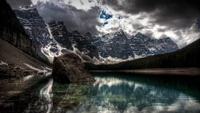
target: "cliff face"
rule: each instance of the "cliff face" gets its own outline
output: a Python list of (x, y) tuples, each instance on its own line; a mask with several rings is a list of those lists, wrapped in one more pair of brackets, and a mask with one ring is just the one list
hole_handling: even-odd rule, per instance
[(37, 56), (38, 56), (43, 59), (47, 61), (48, 60), (44, 54), (42, 53), (41, 48), (43, 48), (45, 47), (52, 42), (53, 42), (53, 39), (50, 39), (50, 34), (48, 30), (47, 26), (44, 21), (42, 17), (39, 15), (38, 11), (34, 7), (26, 6), (24, 9), (24, 7), (18, 10), (14, 10), (15, 13), (20, 22), (23, 26), (23, 29), (24, 27), (26, 33), (29, 37), (29, 38), (34, 44), (36, 48), (36, 52)]
[(24, 29), (15, 15), (11, 8), (5, 0), (1, 0), (0, 3), (0, 16), (1, 14), (0, 23), (0, 38), (8, 42), (17, 48), (30, 55), (36, 57), (36, 51), (35, 47), (33, 43), (26, 34), (24, 30)]

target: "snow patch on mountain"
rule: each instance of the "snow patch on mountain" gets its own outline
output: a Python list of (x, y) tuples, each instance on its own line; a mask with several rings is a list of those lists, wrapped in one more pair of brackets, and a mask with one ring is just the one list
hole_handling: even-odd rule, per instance
[(42, 69), (37, 68), (30, 65), (30, 64), (25, 63), (23, 64), (33, 70), (37, 71), (39, 73), (48, 73), (52, 71), (51, 69), (45, 67), (41, 67)]
[(50, 34), (50, 39), (53, 39), (56, 40), (54, 39), (49, 26), (50, 25), (46, 24), (47, 26), (48, 31)]
[(144, 57), (146, 55), (138, 55), (134, 53), (133, 53), (135, 57), (134, 59), (139, 59)]
[(72, 52), (63, 47), (59, 44), (56, 42), (57, 43), (53, 42), (52, 42), (50, 43), (46, 46), (41, 48), (42, 53), (48, 58), (51, 63), (53, 62), (55, 56), (56, 57), (57, 57), (63, 54), (63, 53), (70, 52)]

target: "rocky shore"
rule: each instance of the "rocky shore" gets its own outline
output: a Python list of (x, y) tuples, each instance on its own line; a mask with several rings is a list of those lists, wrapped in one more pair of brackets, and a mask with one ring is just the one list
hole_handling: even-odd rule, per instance
[(13, 64), (8, 64), (1, 62), (0, 65), (0, 79), (7, 78), (18, 78), (34, 74), (37, 74), (37, 71), (29, 70), (23, 68), (15, 65)]

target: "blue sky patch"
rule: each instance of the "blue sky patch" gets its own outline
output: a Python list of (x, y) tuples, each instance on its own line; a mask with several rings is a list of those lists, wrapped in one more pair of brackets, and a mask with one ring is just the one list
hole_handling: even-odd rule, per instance
[(107, 20), (112, 18), (114, 16), (111, 14), (109, 14), (104, 10), (103, 9), (100, 15), (100, 19), (104, 19)]
[(107, 25), (108, 24), (107, 20), (106, 22), (104, 22), (103, 26)]

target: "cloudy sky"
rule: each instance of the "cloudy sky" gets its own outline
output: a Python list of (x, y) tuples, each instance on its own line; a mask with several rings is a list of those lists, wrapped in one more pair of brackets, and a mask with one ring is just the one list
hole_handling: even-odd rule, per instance
[(193, 0), (7, 0), (13, 9), (17, 9), (22, 5), (35, 5), (40, 14), (47, 23), (53, 20), (64, 21), (67, 28), (70, 31), (78, 30), (83, 34), (87, 32), (90, 32), (95, 35), (110, 33), (118, 31), (119, 29), (123, 29), (126, 32), (127, 36), (132, 36), (139, 32), (158, 39), (160, 38), (169, 37), (178, 44), (180, 48), (181, 48), (191, 43), (196, 40), (200, 37), (200, 31), (196, 23), (200, 16), (200, 8), (197, 3)]

